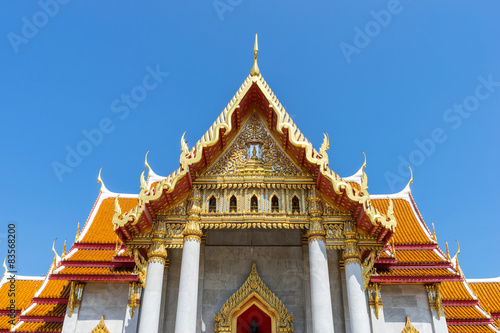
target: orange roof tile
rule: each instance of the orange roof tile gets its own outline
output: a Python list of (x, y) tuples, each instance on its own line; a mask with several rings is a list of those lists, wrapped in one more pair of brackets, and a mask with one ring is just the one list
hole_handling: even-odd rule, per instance
[(495, 332), (492, 328), (486, 325), (448, 325), (448, 327), (449, 333), (488, 333)]
[(68, 281), (60, 280), (49, 280), (40, 295), (37, 296), (40, 298), (68, 298), (70, 289), (69, 287), (69, 283)]
[[(97, 208), (98, 210), (92, 221), (86, 222), (91, 224), (80, 243), (85, 243), (114, 244), (116, 241), (116, 235), (113, 229), (112, 220), (114, 213), (114, 204), (115, 198), (105, 198)], [(119, 198), (118, 200), (122, 211), (128, 211), (135, 207), (138, 203), (138, 198)]]
[[(95, 250), (79, 249), (78, 251), (66, 260), (75, 261), (106, 261), (111, 262), (115, 252), (114, 250)], [(61, 263), (64, 267), (64, 259)]]
[[(31, 299), (35, 293), (37, 289), (41, 287), (44, 281), (41, 280), (16, 280), (15, 288), (16, 290), (16, 310), (20, 310), (23, 306), (28, 307)], [(0, 310), (5, 310), (10, 303), (10, 299), (8, 295), (9, 283), (5, 283), (0, 289)]]
[(465, 288), (464, 282), (452, 282), (446, 281), (441, 284), (441, 295), (443, 300), (475, 300), (470, 294), (466, 287)]
[(424, 263), (422, 262), (430, 263), (445, 262), (445, 260), (438, 255), (434, 250), (396, 250), (395, 256), (397, 259), (398, 263)]
[(51, 323), (31, 322), (24, 322), (17, 330), (16, 328), (16, 332), (61, 332), (63, 324), (64, 323)]
[[(397, 223), (396, 231), (393, 237), (395, 244), (434, 244), (429, 239), (426, 233), (422, 228), (413, 211), (409, 202), (404, 199), (392, 199), (394, 206), (394, 212)], [(381, 212), (386, 212), (389, 205), (389, 199), (372, 199), (371, 202), (373, 206)]]
[(485, 318), (484, 314), (480, 311), (474, 306), (453, 306), (451, 307), (444, 307), (445, 317), (448, 319), (483, 319)]
[(488, 311), (492, 313), (500, 313), (500, 283), (478, 283), (474, 282), (469, 284), (471, 288), (476, 294), (482, 306)]
[(437, 276), (456, 275), (443, 267), (438, 269), (393, 269), (386, 271), (382, 270), (378, 271), (380, 276)]
[(24, 315), (31, 316), (49, 316), (64, 317), (67, 305), (68, 304), (37, 304), (36, 306), (27, 313)]
[(57, 274), (59, 275), (69, 275), (73, 274), (78, 275), (127, 275), (131, 274), (133, 269), (131, 268), (118, 269), (108, 268), (81, 267), (67, 267)]

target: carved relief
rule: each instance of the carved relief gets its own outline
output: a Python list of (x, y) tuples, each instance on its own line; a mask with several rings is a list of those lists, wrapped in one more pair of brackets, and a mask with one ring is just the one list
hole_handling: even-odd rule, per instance
[(272, 138), (259, 118), (254, 114), (247, 123), (233, 144), (220, 160), (205, 173), (205, 176), (231, 176), (240, 174), (247, 166), (253, 162), (261, 162), (266, 172), (277, 176), (298, 176), (305, 175), (291, 161)]
[(230, 297), (222, 307), (218, 315), (214, 314), (215, 326), (215, 332), (219, 333), (226, 332), (232, 332), (236, 330), (234, 318), (235, 313), (243, 307), (248, 302), (255, 298), (269, 310), (275, 317), (276, 332), (293, 332), (293, 314), (289, 314), (284, 304), (279, 299), (264, 283), (259, 276), (254, 262), (251, 273), (244, 284)]

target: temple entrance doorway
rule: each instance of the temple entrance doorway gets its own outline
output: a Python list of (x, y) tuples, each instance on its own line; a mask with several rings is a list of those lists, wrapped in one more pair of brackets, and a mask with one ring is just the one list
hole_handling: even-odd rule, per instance
[(272, 333), (272, 322), (270, 316), (268, 315), (257, 306), (254, 304), (245, 311), (238, 316), (237, 323), (237, 333)]

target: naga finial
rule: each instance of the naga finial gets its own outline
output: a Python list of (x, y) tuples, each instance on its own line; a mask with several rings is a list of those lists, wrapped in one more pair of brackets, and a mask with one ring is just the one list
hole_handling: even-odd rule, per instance
[(437, 238), (436, 236), (434, 223), (432, 223), (432, 238), (437, 244)]
[(63, 247), (63, 251), (61, 257), (64, 257), (66, 254), (66, 244), (67, 240), (65, 239)]
[(258, 37), (256, 33), (255, 37), (254, 52), (254, 62), (250, 72), (251, 77), (252, 76), (257, 76), (261, 73), (260, 72), (259, 68), (257, 64), (258, 44)]
[(410, 179), (407, 185), (408, 186), (411, 184), (413, 184), (413, 174), (412, 170), (410, 166), (408, 166), (408, 167), (410, 171)]
[(446, 252), (446, 259), (449, 261), (451, 261), (451, 258), (449, 252), (449, 247), (447, 242), (445, 240)]
[(122, 215), (121, 207), (120, 206), (118, 200), (120, 195), (117, 195), (117, 197), (115, 197), (115, 201), (114, 206), (115, 206), (114, 210), (115, 214)]
[(144, 177), (144, 170), (141, 174), (140, 179), (140, 183), (141, 183), (140, 187), (143, 191), (147, 191), (148, 187), (147, 188), (147, 184)]
[(361, 168), (364, 169), (362, 168), (366, 168), (367, 165), (366, 162), (367, 164), (366, 155), (363, 150), (362, 152), (364, 156), (364, 162)]

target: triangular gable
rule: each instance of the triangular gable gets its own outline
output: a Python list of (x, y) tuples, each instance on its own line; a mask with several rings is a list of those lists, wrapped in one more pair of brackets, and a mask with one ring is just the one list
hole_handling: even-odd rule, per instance
[(305, 176), (304, 172), (292, 161), (273, 138), (260, 118), (255, 112), (249, 118), (245, 125), (241, 129), (236, 138), (217, 161), (211, 166), (208, 169), (202, 176), (233, 176), (240, 175), (246, 171), (253, 161), (259, 162), (267, 175), (278, 176)]

